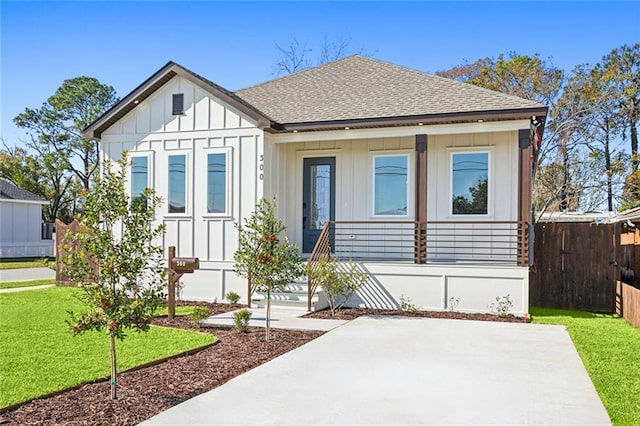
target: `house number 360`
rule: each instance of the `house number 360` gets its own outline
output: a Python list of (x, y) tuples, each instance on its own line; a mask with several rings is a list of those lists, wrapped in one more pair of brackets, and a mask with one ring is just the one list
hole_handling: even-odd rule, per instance
[(259, 172), (259, 180), (263, 180), (264, 178), (264, 155), (260, 155), (259, 158), (259, 166), (258, 164)]

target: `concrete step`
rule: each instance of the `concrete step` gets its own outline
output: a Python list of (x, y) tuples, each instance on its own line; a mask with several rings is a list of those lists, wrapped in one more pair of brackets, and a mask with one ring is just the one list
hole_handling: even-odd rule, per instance
[[(306, 291), (304, 294), (284, 293), (272, 293), (271, 298), (271, 305), (291, 309), (300, 309), (306, 311), (308, 306)], [(320, 293), (316, 293), (313, 297), (311, 310), (314, 311), (326, 308), (328, 305), (326, 298)], [(264, 308), (266, 305), (266, 294), (260, 293), (255, 293), (252, 299), (252, 306), (260, 308)]]

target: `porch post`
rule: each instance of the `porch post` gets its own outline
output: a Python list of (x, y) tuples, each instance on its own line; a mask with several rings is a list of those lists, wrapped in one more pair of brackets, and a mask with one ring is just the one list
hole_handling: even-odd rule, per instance
[(518, 220), (519, 224), (518, 237), (518, 251), (517, 262), (519, 266), (527, 266), (533, 263), (532, 252), (529, 254), (529, 246), (526, 237), (529, 233), (529, 238), (532, 237), (528, 231), (526, 223), (530, 229), (533, 227), (531, 192), (532, 192), (532, 173), (531, 140), (530, 129), (521, 129), (518, 133), (519, 146), (518, 173)]
[(415, 173), (416, 177), (415, 212), (415, 219), (416, 223), (415, 236), (415, 263), (421, 264), (426, 262), (426, 231), (427, 209), (427, 134), (418, 134), (415, 137), (416, 160)]

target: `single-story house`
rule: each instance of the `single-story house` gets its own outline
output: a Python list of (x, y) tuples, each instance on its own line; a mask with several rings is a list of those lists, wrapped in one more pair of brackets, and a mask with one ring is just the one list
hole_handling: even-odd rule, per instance
[(49, 205), (49, 202), (30, 192), (19, 188), (9, 181), (0, 179), (0, 258), (37, 257), (47, 257), (53, 255), (53, 240), (43, 238), (42, 205)]
[[(129, 186), (133, 196), (147, 186), (154, 188), (166, 201), (157, 219), (168, 227), (163, 246), (176, 246), (178, 256), (199, 257), (201, 270), (183, 277), (183, 299), (220, 300), (231, 290), (249, 298), (246, 281), (234, 272), (233, 256), (239, 239), (233, 223), (249, 216), (262, 196), (278, 195), (278, 215), (287, 227), (287, 234), (307, 258), (324, 250), (345, 261), (354, 261), (371, 274), (371, 281), (349, 303), (381, 308), (398, 306), (403, 296), (422, 309), (449, 309), (454, 301), (458, 310), (487, 311), (496, 298), (509, 295), (514, 304), (513, 313), (522, 314), (528, 311), (529, 228), (531, 224), (531, 153), (537, 143), (548, 108), (539, 103), (469, 85), (359, 55), (346, 58), (237, 91), (232, 92), (175, 63), (165, 65), (84, 130), (86, 136), (100, 141), (101, 158), (117, 160), (126, 149), (131, 157)], [(278, 297), (285, 303), (305, 298), (294, 291), (287, 293)]]

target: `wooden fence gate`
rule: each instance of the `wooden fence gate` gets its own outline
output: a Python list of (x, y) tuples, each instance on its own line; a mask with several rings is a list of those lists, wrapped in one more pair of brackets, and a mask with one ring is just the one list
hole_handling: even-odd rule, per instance
[(530, 305), (535, 306), (569, 309), (578, 309), (611, 313), (615, 312), (616, 281), (625, 275), (628, 282), (630, 277), (639, 277), (636, 259), (640, 245), (621, 245), (622, 224), (618, 223), (609, 224), (552, 222), (535, 224), (535, 243), (534, 248), (535, 270), (530, 273)]
[(56, 242), (56, 283), (60, 285), (69, 285), (70, 283), (69, 278), (63, 274), (60, 259), (64, 256), (66, 252), (63, 246), (64, 237), (67, 231), (77, 232), (80, 224), (75, 219), (68, 225), (56, 218), (55, 226)]

